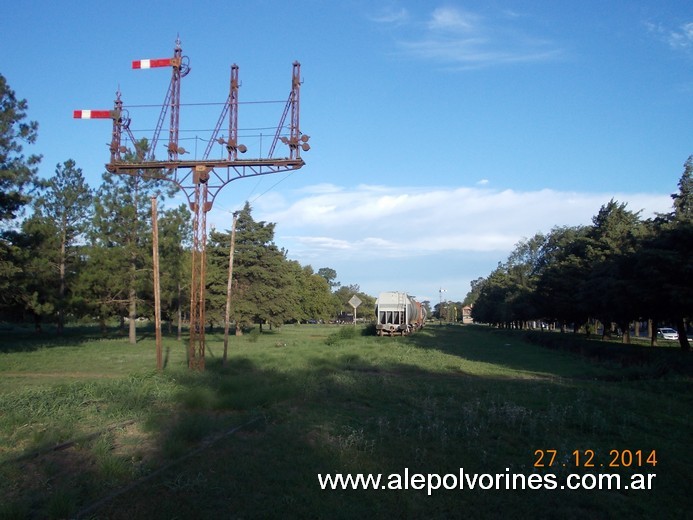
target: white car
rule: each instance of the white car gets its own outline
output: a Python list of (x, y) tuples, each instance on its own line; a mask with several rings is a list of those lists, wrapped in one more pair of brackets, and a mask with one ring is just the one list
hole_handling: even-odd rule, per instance
[(666, 340), (679, 340), (678, 332), (671, 328), (659, 328), (657, 331), (657, 336)]

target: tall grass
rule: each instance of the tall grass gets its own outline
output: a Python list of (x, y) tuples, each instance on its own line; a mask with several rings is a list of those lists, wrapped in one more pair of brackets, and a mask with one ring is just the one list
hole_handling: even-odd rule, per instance
[[(638, 378), (620, 376), (632, 368), (526, 343), (523, 337), (475, 327), (432, 327), (406, 338), (363, 337), (361, 328), (308, 325), (231, 338), (228, 366), (221, 366), (221, 336), (208, 335), (207, 371), (197, 374), (186, 369), (184, 345), (167, 338), (171, 356), (163, 373), (156, 373), (153, 340), (144, 340), (133, 347), (118, 339), (21, 350), (0, 355), (10, 362), (0, 365), (13, 381), (0, 384), (0, 493), (9, 498), (0, 507), (0, 518), (73, 516), (91, 504), (101, 504), (88, 514), (106, 518), (237, 517), (456, 517), (462, 512), (479, 518), (503, 516), (563, 518), (684, 517), (692, 502), (680, 480), (691, 477), (685, 451), (690, 445), (691, 373), (677, 371), (655, 372), (641, 365)], [(318, 488), (317, 473), (457, 473), (461, 467), (468, 472), (488, 473), (548, 471), (534, 468), (536, 449), (557, 449), (562, 465), (549, 469), (560, 475), (585, 469), (570, 467), (572, 451), (593, 449), (602, 462), (612, 449), (657, 449), (659, 464), (638, 471), (657, 473), (656, 487), (648, 491), (442, 491), (437, 492), (365, 490), (323, 491)], [(69, 447), (55, 452), (51, 447), (73, 440)], [(111, 368), (103, 359), (123, 360)], [(125, 493), (117, 493), (133, 482), (139, 483)], [(625, 477), (636, 469), (619, 468)]]

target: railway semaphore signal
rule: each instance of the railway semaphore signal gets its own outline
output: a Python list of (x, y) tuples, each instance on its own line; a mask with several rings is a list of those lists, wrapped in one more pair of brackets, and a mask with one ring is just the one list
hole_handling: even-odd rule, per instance
[[(224, 186), (236, 179), (296, 170), (305, 165), (300, 152), (310, 150), (309, 136), (301, 132), (299, 123), (300, 93), (300, 63), (296, 61), (292, 67), (291, 90), (266, 158), (238, 159), (238, 153), (245, 153), (247, 148), (238, 141), (238, 90), (239, 86), (238, 65), (232, 64), (229, 93), (202, 159), (180, 160), (179, 156), (186, 152), (178, 145), (181, 81), (190, 71), (188, 58), (184, 55), (177, 39), (172, 58), (133, 60), (132, 69), (171, 68), (171, 80), (148, 152), (137, 149), (137, 141), (130, 128), (130, 117), (118, 90), (112, 110), (75, 110), (72, 117), (80, 119), (112, 119), (112, 136), (110, 146), (110, 161), (105, 165), (108, 172), (168, 180), (177, 185), (186, 194), (193, 216), (193, 232), (189, 368), (205, 370), (205, 283), (207, 230), (206, 215), (212, 207), (215, 198)], [(155, 158), (156, 149), (167, 113), (169, 113), (169, 140), (166, 148), (167, 156), (163, 161)], [(208, 159), (214, 142), (226, 146), (227, 157), (219, 159)], [(124, 131), (135, 149), (135, 161), (123, 160), (128, 148), (122, 145)], [(288, 146), (288, 157), (273, 157), (278, 143)], [(218, 136), (225, 119), (228, 127), (228, 139)]]

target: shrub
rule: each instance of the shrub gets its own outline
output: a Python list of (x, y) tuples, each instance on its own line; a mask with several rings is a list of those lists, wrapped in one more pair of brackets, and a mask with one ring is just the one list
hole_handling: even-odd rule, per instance
[(339, 330), (331, 334), (324, 340), (327, 345), (333, 345), (341, 341), (353, 339), (357, 337), (358, 332), (356, 328), (352, 326), (341, 326)]

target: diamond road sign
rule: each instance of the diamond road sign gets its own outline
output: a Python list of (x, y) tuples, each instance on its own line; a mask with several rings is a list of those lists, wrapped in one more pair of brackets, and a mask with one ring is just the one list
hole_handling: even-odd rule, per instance
[(363, 302), (355, 295), (350, 298), (349, 303), (352, 307), (356, 308)]

